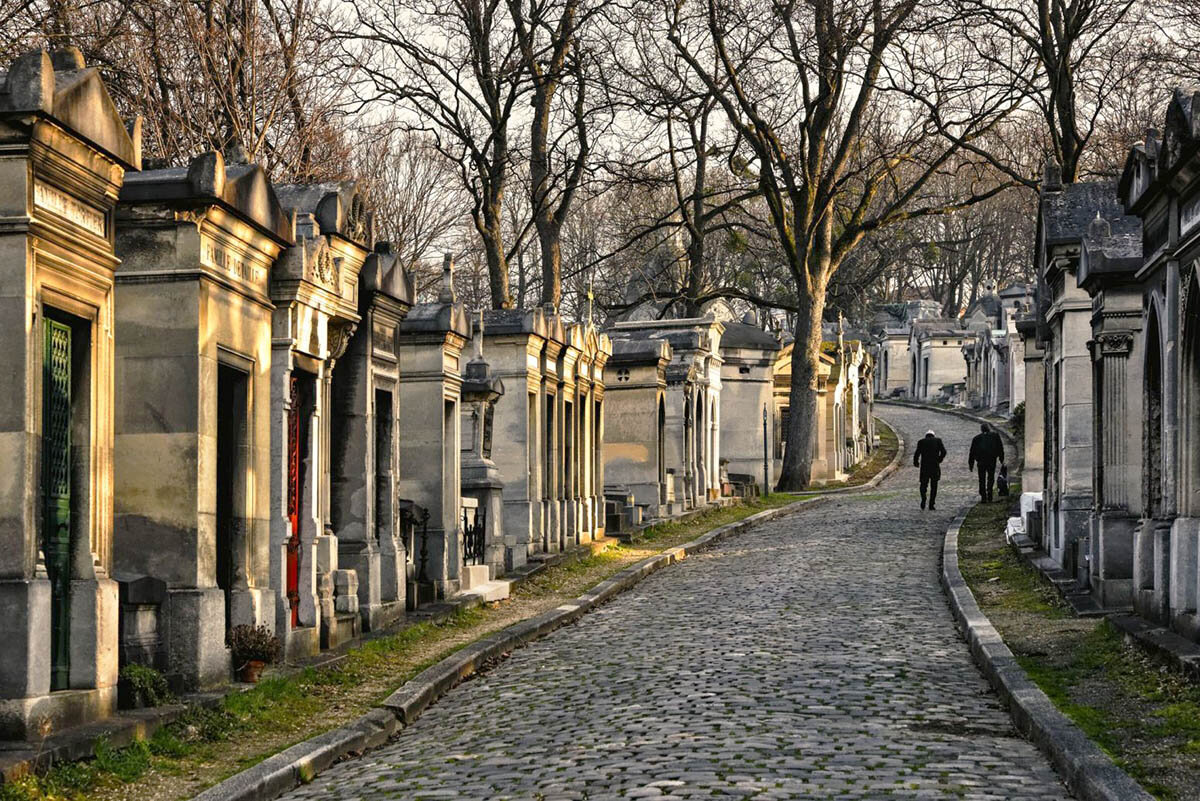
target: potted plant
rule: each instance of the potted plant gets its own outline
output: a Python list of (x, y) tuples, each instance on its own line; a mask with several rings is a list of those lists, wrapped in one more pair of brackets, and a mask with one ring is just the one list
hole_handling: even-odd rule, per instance
[(242, 624), (234, 627), (230, 634), (230, 646), (236, 671), (240, 681), (254, 684), (258, 681), (266, 664), (274, 662), (277, 658), (281, 648), (279, 639), (272, 634), (265, 626), (254, 626)]

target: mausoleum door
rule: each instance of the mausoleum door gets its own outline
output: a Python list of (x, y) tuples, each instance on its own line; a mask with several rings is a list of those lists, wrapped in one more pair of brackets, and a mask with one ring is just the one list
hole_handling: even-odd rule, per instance
[(293, 374), (290, 379), (290, 403), (287, 422), (287, 493), (289, 529), (286, 566), (286, 590), (290, 611), (291, 626), (299, 627), (299, 609), (300, 605), (299, 582), (301, 546), (300, 527), (304, 479), (304, 458), (307, 451), (307, 427), (305, 419), (306, 405), (303, 379)]
[(375, 458), (375, 506), (374, 515), (376, 542), (392, 535), (392, 441), (393, 437), (392, 394), (386, 390), (375, 389), (375, 442), (374, 446)]
[(68, 325), (46, 318), (45, 322), (43, 374), (43, 551), (51, 588), (51, 690), (67, 689), (69, 684), (71, 553), (71, 468), (72, 386), (72, 330)]
[(246, 553), (245, 487), (247, 468), (247, 402), (249, 375), (236, 368), (221, 363), (218, 367), (217, 394), (216, 549), (216, 578), (218, 587), (223, 591), (225, 603), (225, 622), (227, 630), (232, 627), (232, 591), (245, 587), (247, 574)]

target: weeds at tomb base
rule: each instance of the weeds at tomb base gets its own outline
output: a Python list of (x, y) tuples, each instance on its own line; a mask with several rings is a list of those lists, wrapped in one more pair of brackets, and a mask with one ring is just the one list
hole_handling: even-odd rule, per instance
[(691, 519), (657, 524), (640, 532), (635, 542), (625, 545), (611, 544), (605, 550), (571, 559), (544, 571), (518, 587), (509, 601), (460, 611), (446, 621), (417, 623), (354, 648), (334, 669), (309, 668), (285, 675), (267, 673), (254, 688), (227, 696), (218, 708), (191, 707), (177, 721), (155, 732), (150, 738), (119, 749), (100, 741), (93, 760), (60, 764), (41, 776), (31, 776), (0, 785), (0, 801), (170, 801), (184, 799), (296, 743), (355, 718), (381, 702), (392, 691), (425, 668), (482, 636), (559, 605), (636, 561), (688, 541), (705, 532), (765, 510), (796, 502), (796, 495), (773, 493), (752, 503), (708, 511)]
[(959, 535), (960, 568), (978, 602), (1030, 677), (1065, 714), (1149, 792), (1163, 801), (1185, 801), (1195, 798), (1196, 787), (1200, 787), (1200, 687), (1175, 670), (1156, 663), (1138, 647), (1125, 643), (1120, 633), (1104, 619), (1075, 618), (1050, 585), (1022, 562), (1004, 540), (1004, 524), (1011, 511), (1006, 504), (979, 504), (969, 513)]

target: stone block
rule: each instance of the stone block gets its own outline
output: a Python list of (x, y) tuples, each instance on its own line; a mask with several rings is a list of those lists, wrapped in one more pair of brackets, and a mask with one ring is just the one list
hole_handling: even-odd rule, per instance
[(332, 574), (335, 597), (335, 608), (337, 612), (348, 613), (357, 611), (359, 606), (359, 586), (357, 573), (353, 570), (335, 570)]
[(468, 565), (463, 568), (461, 583), (461, 587), (464, 592), (470, 591), (478, 588), (490, 581), (490, 568), (486, 565)]
[(338, 570), (338, 541), (327, 529), (325, 534), (315, 537), (315, 555), (317, 571), (321, 573), (329, 573)]
[(119, 668), (119, 591), (117, 583), (109, 579), (73, 581), (71, 586), (70, 681), (72, 688), (83, 689), (112, 687), (116, 685)]
[(49, 635), (51, 588), (48, 580), (0, 581), (0, 639), (6, 646), (0, 650), (0, 698), (15, 699), (49, 694), (50, 678), (51, 644)]
[(1200, 537), (1200, 518), (1179, 517), (1174, 521), (1170, 536), (1170, 553), (1169, 603), (1172, 616), (1195, 611), (1197, 598), (1197, 542)]
[(218, 588), (169, 590), (164, 610), (165, 614), (170, 672), (178, 675), (183, 686), (189, 690), (222, 685), (230, 678), (230, 653), (225, 644), (225, 620), (224, 593)]

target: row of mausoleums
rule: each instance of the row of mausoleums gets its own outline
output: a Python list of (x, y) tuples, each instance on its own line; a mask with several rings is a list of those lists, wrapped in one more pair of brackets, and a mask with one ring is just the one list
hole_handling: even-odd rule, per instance
[(1025, 400), (1025, 368), (1024, 341), (1017, 329), (1018, 320), (1028, 316), (1032, 303), (1032, 287), (1018, 283), (997, 291), (994, 284), (988, 282), (961, 318), (944, 318), (940, 305), (933, 301), (919, 300), (882, 308), (872, 321), (874, 353), (878, 364), (874, 389), (877, 396), (946, 403), (1007, 417)]
[[(420, 604), (470, 593), (492, 600), (507, 594), (508, 581), (556, 553), (649, 520), (721, 503), (778, 470), (770, 456), (780, 435), (781, 343), (752, 324), (703, 318), (620, 322), (602, 334), (590, 322), (568, 323), (553, 308), (468, 313), (456, 299), (450, 260), (434, 296), (421, 301), (405, 268), (373, 234), (373, 218), (352, 184), (274, 185), (259, 167), (206, 152), (177, 167), (142, 169), (138, 125), (123, 123), (99, 77), (74, 50), (22, 55), (0, 79), (0, 334), (15, 364), (0, 403), (0, 451), (10, 479), (0, 483), (0, 634), (8, 644), (0, 663), (0, 738), (20, 738), (107, 716), (115, 710), (119, 669), (135, 662), (160, 669), (179, 690), (220, 686), (232, 678), (228, 633), (239, 624), (266, 626), (294, 661), (396, 622)], [(828, 426), (815, 446), (836, 476), (869, 449), (870, 412), (860, 400), (870, 372), (860, 348), (840, 342), (825, 355)]]
[(1023, 518), (1027, 531), (1101, 609), (1135, 611), (1192, 639), (1200, 639), (1200, 618), (1197, 614), (1197, 577), (1200, 571), (1200, 261), (1200, 96), (1176, 93), (1167, 110), (1162, 134), (1152, 131), (1131, 151), (1119, 182), (1063, 183), (1054, 164), (1047, 168), (1041, 191), (1035, 255), (1038, 281), (1036, 313), (1016, 324), (1025, 342), (1026, 416)]
[(0, 448), (10, 471), (0, 490), (0, 629), (8, 646), (0, 663), (0, 733), (15, 738), (108, 715), (114, 709), (119, 666), (137, 662), (161, 669), (181, 689), (228, 683), (232, 671), (226, 633), (238, 624), (264, 625), (279, 637), (289, 658), (302, 658), (393, 622), (419, 602), (469, 592), (502, 594), (495, 576), (604, 533), (603, 461), (604, 373), (611, 342), (588, 323), (568, 325), (552, 312), (494, 312), (472, 321), (454, 297), (450, 263), (435, 301), (417, 303), (411, 277), (372, 232), (372, 218), (351, 184), (272, 185), (260, 168), (207, 152), (178, 167), (142, 170), (138, 126), (123, 124), (98, 75), (70, 50), (21, 56), (0, 79), (0, 244), (4, 265), (0, 336), (14, 361), (0, 409)]

